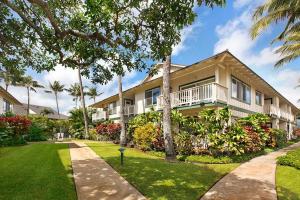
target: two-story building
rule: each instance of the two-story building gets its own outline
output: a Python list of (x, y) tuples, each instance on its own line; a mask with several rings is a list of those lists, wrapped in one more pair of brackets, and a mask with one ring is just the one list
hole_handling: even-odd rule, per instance
[[(244, 117), (252, 113), (264, 113), (270, 115), (272, 120), (270, 126), (274, 128), (281, 128), (291, 133), (296, 124), (296, 119), (299, 109), (270, 85), (262, 78), (228, 51), (225, 51), (218, 54), (188, 66), (176, 65), (172, 65), (170, 77), (171, 94), (171, 107), (177, 109), (185, 115), (194, 116), (198, 115), (199, 111), (205, 107), (217, 108), (228, 106), (232, 114), (233, 120), (237, 118)], [(124, 112), (127, 119), (135, 115), (147, 112), (152, 108), (156, 110), (162, 110), (162, 64), (157, 64), (157, 74), (153, 76), (148, 75), (140, 84), (123, 92), (124, 102)], [(108, 119), (118, 122), (120, 109), (119, 105), (118, 94), (116, 94), (91, 105), (91, 107), (97, 108), (97, 112), (93, 116), (93, 120)]]
[(8, 112), (14, 112), (14, 107), (17, 105), (23, 105), (18, 100), (2, 87), (0, 85), (0, 104), (3, 106), (0, 106), (0, 114), (2, 114)]

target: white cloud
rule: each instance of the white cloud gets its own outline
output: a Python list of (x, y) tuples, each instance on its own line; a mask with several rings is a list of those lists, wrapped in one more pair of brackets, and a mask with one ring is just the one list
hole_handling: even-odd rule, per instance
[(190, 39), (196, 31), (198, 28), (202, 27), (202, 24), (198, 21), (195, 22), (195, 23), (189, 26), (187, 26), (180, 32), (181, 38), (181, 39), (180, 43), (179, 43), (173, 47), (173, 50), (172, 55), (175, 56), (182, 52), (182, 51), (187, 49), (187, 39)]
[(273, 65), (281, 57), (277, 54), (275, 54), (275, 50), (279, 47), (269, 47), (261, 49), (257, 52), (255, 49), (259, 40), (252, 40), (249, 33), (250, 32), (250, 28), (253, 22), (252, 17), (253, 8), (259, 5), (260, 1), (245, 1), (237, 1), (241, 4), (242, 2), (245, 7), (247, 4), (247, 7), (243, 13), (237, 17), (228, 21), (226, 24), (217, 26), (215, 31), (219, 39), (214, 47), (214, 53), (218, 53), (227, 49), (247, 64), (251, 66), (259, 67), (267, 65)]

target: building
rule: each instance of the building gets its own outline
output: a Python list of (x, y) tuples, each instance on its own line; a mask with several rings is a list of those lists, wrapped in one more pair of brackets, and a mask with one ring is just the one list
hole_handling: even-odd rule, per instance
[(15, 106), (22, 105), (18, 100), (2, 87), (0, 85), (0, 104), (3, 106), (0, 106), (0, 114), (2, 114), (8, 112), (13, 112)]
[[(296, 119), (299, 109), (247, 66), (227, 50), (218, 54), (206, 59), (188, 66), (173, 65), (171, 71), (170, 77), (171, 93), (171, 107), (177, 109), (185, 115), (196, 116), (203, 107), (217, 108), (229, 106), (233, 120), (237, 118), (244, 117), (252, 113), (264, 113), (270, 115), (272, 120), (270, 126), (274, 128), (281, 128), (291, 133), (296, 124)], [(162, 64), (156, 65), (158, 73), (154, 76), (148, 75), (141, 84), (123, 92), (124, 102), (124, 112), (127, 119), (135, 115), (147, 112), (152, 108), (156, 110), (162, 110), (162, 98), (161, 94), (162, 88)], [(93, 120), (110, 119), (115, 121), (119, 121), (119, 105), (117, 93), (90, 106), (98, 109), (93, 116)]]
[[(30, 105), (29, 108), (29, 114), (32, 115), (42, 115), (46, 116), (50, 119), (68, 119), (68, 116), (62, 114), (58, 115), (57, 111), (53, 110), (52, 108), (43, 106), (35, 105)], [(17, 115), (27, 115), (27, 105), (29, 104), (23, 104), (15, 106), (14, 111)]]

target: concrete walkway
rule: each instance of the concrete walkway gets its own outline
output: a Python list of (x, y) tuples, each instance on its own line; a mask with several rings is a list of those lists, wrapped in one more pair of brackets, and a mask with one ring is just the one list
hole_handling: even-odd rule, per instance
[(289, 151), (300, 147), (300, 142), (299, 142), (288, 147), (275, 152), (270, 153), (266, 155), (255, 158), (241, 165), (223, 178), (212, 187), (200, 200), (266, 200), (277, 200), (276, 186), (275, 182), (276, 162), (277, 157), (285, 154)]
[(109, 165), (103, 160), (93, 151), (89, 147), (83, 143), (79, 142), (70, 143), (70, 152), (77, 194), (79, 200), (142, 200), (147, 199), (132, 186), (122, 177)]

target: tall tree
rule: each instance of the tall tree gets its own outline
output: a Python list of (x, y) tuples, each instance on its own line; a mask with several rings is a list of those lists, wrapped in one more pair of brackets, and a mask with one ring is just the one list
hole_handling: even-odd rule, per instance
[(300, 56), (300, 25), (299, 21), (300, 17), (300, 0), (286, 0), (282, 1), (274, 0), (269, 0), (257, 8), (253, 15), (254, 23), (251, 29), (251, 35), (253, 39), (259, 35), (272, 24), (284, 24), (283, 29), (280, 33), (272, 42), (280, 42), (280, 47), (275, 52), (281, 54), (281, 58), (276, 62), (275, 66), (278, 67), (295, 59)]
[(27, 99), (28, 97), (27, 104), (27, 116), (29, 115), (30, 107), (30, 91), (37, 92), (36, 89), (37, 88), (44, 88), (44, 86), (40, 85), (37, 81), (33, 80), (31, 76), (24, 76), (21, 80), (19, 84), (17, 85), (20, 86), (25, 87), (27, 90)]
[(153, 1), (146, 10), (144, 14), (144, 23), (148, 34), (146, 38), (148, 40), (152, 55), (155, 60), (163, 60), (163, 130), (165, 145), (166, 159), (174, 160), (176, 155), (175, 153), (171, 131), (171, 119), (170, 112), (171, 114), (170, 95), (170, 79), (171, 57), (173, 47), (180, 42), (180, 31), (186, 26), (192, 24), (195, 19), (196, 15), (193, 9), (196, 6), (204, 5), (210, 7), (217, 5), (221, 6), (225, 4), (225, 0), (200, 0), (196, 1), (192, 0), (176, 0), (172, 1), (164, 0)]
[(87, 92), (88, 96), (90, 96), (91, 100), (92, 98), (95, 104), (96, 101), (96, 97), (101, 95), (102, 94), (104, 93), (100, 92), (101, 93), (98, 92), (96, 87), (93, 87), (88, 89), (90, 90)]
[(69, 95), (73, 96), (73, 101), (75, 101), (75, 105), (76, 109), (77, 107), (78, 98), (79, 100), (81, 95), (80, 92), (80, 85), (77, 83), (73, 83), (75, 84), (71, 84), (70, 87), (70, 88), (65, 89), (68, 93), (69, 91)]
[(7, 67), (3, 66), (3, 69), (5, 70), (0, 71), (0, 80), (1, 78), (4, 82), (5, 86), (5, 90), (7, 91), (9, 86), (11, 85), (15, 85), (20, 81), (22, 76), (23, 76), (24, 72), (23, 70), (19, 70), (18, 68), (14, 67)]
[(60, 114), (58, 100), (58, 95), (59, 93), (64, 91), (64, 86), (62, 83), (61, 85), (59, 81), (54, 81), (53, 83), (49, 83), (50, 90), (45, 90), (45, 92), (49, 93), (53, 93), (55, 96), (57, 110), (59, 117), (60, 120)]
[(120, 74), (118, 77), (118, 81), (119, 97), (120, 113), (119, 112), (120, 116), (121, 131), (120, 138), (120, 144), (121, 146), (125, 146), (126, 144), (126, 137), (125, 128), (124, 111), (124, 102), (123, 98), (122, 83), (122, 77)]

